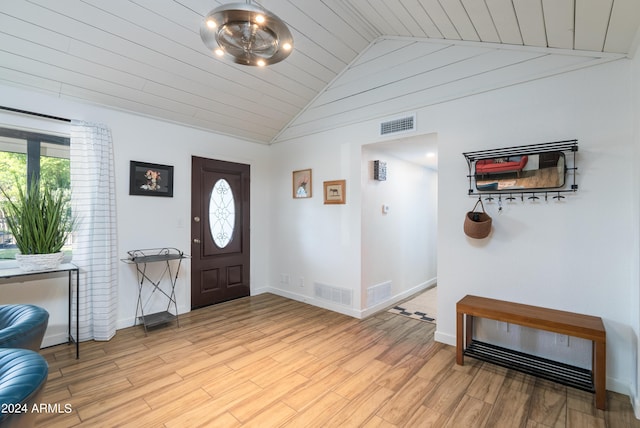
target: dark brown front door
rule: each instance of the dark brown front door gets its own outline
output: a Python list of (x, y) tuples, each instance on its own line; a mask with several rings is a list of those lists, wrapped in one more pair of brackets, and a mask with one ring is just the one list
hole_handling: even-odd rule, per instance
[(192, 161), (192, 213), (191, 224), (192, 242), (191, 307), (196, 308), (250, 295), (249, 276), (249, 200), (250, 165), (208, 159), (193, 156)]

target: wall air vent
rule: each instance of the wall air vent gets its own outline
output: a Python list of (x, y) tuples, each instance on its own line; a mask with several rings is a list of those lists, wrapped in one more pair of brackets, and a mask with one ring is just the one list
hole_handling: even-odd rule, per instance
[(352, 290), (331, 286), (324, 284), (318, 283), (314, 283), (314, 296), (319, 299), (328, 301), (336, 303), (347, 306), (352, 306)]
[(367, 307), (371, 308), (377, 304), (384, 302), (391, 298), (391, 293), (392, 281), (386, 281), (386, 282), (375, 285), (367, 288)]
[(408, 116), (394, 119), (386, 121), (380, 123), (380, 135), (386, 135), (413, 131), (415, 130), (416, 118), (415, 114)]

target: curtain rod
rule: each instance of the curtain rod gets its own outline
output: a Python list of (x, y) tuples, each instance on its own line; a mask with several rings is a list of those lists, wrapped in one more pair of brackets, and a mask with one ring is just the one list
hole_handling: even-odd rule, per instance
[(8, 107), (4, 106), (0, 106), (0, 110), (4, 110), (18, 113), (30, 115), (44, 118), (67, 122), (71, 122), (71, 119), (64, 118), (35, 112)]

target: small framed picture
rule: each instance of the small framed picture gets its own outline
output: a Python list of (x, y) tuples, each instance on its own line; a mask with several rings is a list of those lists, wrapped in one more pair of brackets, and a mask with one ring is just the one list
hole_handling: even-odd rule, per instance
[(293, 199), (312, 198), (312, 169), (305, 169), (303, 170), (293, 171), (292, 175), (293, 193)]
[(130, 195), (140, 195), (151, 196), (172, 197), (173, 195), (174, 167), (172, 166), (148, 163), (136, 161), (130, 161)]
[(346, 180), (336, 180), (334, 181), (324, 181), (324, 204), (346, 204)]
[(387, 163), (383, 161), (378, 160), (374, 160), (373, 162), (374, 172), (374, 180), (379, 181), (386, 181), (387, 169)]

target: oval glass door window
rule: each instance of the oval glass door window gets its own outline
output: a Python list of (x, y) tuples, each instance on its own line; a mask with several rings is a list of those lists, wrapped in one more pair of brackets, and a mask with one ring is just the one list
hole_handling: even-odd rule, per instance
[(219, 179), (215, 184), (211, 196), (209, 206), (209, 222), (211, 235), (216, 245), (220, 248), (224, 248), (228, 245), (232, 238), (235, 226), (235, 203), (232, 191), (228, 182), (224, 179)]

